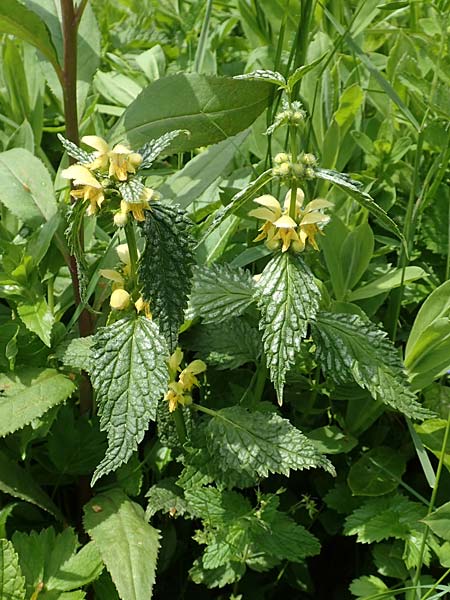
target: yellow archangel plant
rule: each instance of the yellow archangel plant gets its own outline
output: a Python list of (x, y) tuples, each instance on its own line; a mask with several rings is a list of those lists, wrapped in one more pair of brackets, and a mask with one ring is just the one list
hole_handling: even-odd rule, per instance
[(304, 199), (304, 192), (298, 187), (296, 194), (296, 204), (295, 219), (288, 215), (291, 197), (290, 189), (286, 194), (283, 207), (274, 196), (268, 194), (258, 197), (253, 201), (260, 206), (249, 212), (249, 216), (266, 221), (259, 229), (260, 233), (254, 241), (266, 240), (266, 246), (272, 250), (281, 249), (283, 253), (291, 248), (295, 253), (304, 251), (308, 243), (318, 251), (318, 246), (315, 238), (317, 234), (322, 233), (320, 227), (325, 225), (329, 221), (329, 217), (320, 211), (331, 207), (332, 203), (323, 199), (317, 199), (313, 200), (303, 207)]
[(175, 351), (170, 357), (168, 362), (170, 379), (167, 391), (164, 398), (168, 403), (169, 411), (173, 412), (177, 409), (178, 405), (186, 406), (192, 403), (192, 397), (191, 393), (194, 387), (200, 386), (197, 376), (205, 371), (207, 367), (203, 361), (197, 359), (190, 363), (182, 370), (180, 366), (183, 359), (183, 353), (178, 346)]

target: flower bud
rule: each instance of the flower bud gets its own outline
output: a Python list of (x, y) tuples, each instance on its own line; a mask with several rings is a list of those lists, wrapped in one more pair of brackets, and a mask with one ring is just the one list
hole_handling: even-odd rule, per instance
[(289, 155), (285, 153), (279, 153), (273, 158), (273, 162), (276, 164), (279, 164), (290, 161), (289, 160)]
[(116, 247), (116, 252), (120, 261), (126, 265), (130, 264), (130, 254), (128, 246), (128, 244), (124, 243), (125, 244), (121, 244)]
[(309, 166), (314, 166), (317, 162), (317, 160), (314, 154), (310, 153), (306, 153), (302, 156), (301, 160), (304, 165)]
[(304, 111), (299, 110), (295, 110), (291, 115), (291, 121), (296, 124), (299, 124), (303, 122), (305, 118), (305, 114)]
[(282, 177), (288, 175), (290, 171), (291, 165), (289, 162), (283, 162), (273, 169), (274, 176), (275, 175), (277, 175)]
[(115, 289), (111, 295), (110, 300), (110, 305), (112, 309), (119, 310), (124, 310), (129, 306), (130, 302), (130, 294), (126, 290), (122, 289)]
[(118, 212), (113, 216), (114, 224), (118, 227), (124, 227), (126, 224), (128, 220), (128, 216), (126, 213)]
[(310, 167), (308, 167), (305, 169), (304, 176), (308, 179), (314, 179), (316, 176), (314, 169)]

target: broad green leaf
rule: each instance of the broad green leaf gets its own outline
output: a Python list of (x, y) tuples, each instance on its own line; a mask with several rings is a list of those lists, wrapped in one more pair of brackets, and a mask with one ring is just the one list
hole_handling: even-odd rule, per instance
[(332, 425), (318, 428), (308, 432), (307, 437), (312, 440), (318, 451), (324, 454), (333, 454), (346, 453), (353, 449), (357, 444), (357, 439), (351, 435), (345, 433), (336, 426)]
[(39, 585), (43, 587), (42, 598), (63, 598), (72, 599), (84, 598), (81, 591), (77, 592), (73, 595), (64, 593), (81, 587), (89, 583), (98, 577), (103, 569), (103, 563), (94, 544), (89, 543), (76, 553), (79, 544), (77, 536), (72, 528), (68, 527), (58, 534), (52, 527), (37, 532), (33, 531), (29, 534), (22, 532), (15, 532), (12, 541), (19, 556), (19, 562), (25, 577), (27, 590), (29, 597), (35, 592)]
[(176, 516), (181, 516), (187, 512), (187, 502), (183, 496), (183, 490), (175, 482), (175, 478), (168, 478), (160, 481), (151, 487), (146, 496), (148, 503), (146, 511), (146, 518), (149, 519), (155, 515), (159, 511)]
[(175, 206), (170, 206), (154, 203), (151, 211), (146, 212), (146, 219), (142, 226), (142, 231), (146, 242), (145, 249), (139, 262), (139, 279), (144, 299), (149, 302), (152, 315), (159, 327), (160, 332), (165, 336), (170, 351), (174, 350), (177, 344), (179, 328), (184, 321), (184, 312), (187, 306), (188, 297), (191, 289), (192, 269), (194, 262), (194, 257), (193, 253), (194, 241), (191, 235), (191, 222), (183, 211)]
[(191, 132), (190, 138), (180, 137), (170, 146), (173, 152), (185, 151), (218, 142), (247, 128), (267, 106), (271, 89), (271, 84), (258, 81), (242, 81), (229, 78), (209, 76), (193, 73), (185, 74), (181, 73), (160, 79), (150, 84), (127, 108), (112, 132), (113, 141), (118, 141), (125, 137), (132, 147), (138, 147), (148, 141), (174, 129), (185, 129)]
[[(443, 419), (429, 419), (419, 425), (417, 424), (413, 426), (424, 446), (429, 450), (440, 460), (442, 454), (442, 450), (447, 421)], [(444, 452), (443, 463), (450, 471), (450, 439), (448, 439)]]
[(99, 70), (95, 75), (94, 84), (95, 89), (109, 104), (126, 107), (135, 100), (142, 90), (142, 86), (138, 84), (135, 80), (122, 73), (114, 71), (104, 72)]
[(39, 338), (43, 341), (46, 346), (51, 347), (51, 334), (54, 322), (54, 317), (45, 299), (41, 298), (32, 303), (19, 303), (17, 307), (17, 312), (25, 326), (32, 332), (37, 334)]
[(5, 539), (0, 539), (0, 598), (3, 600), (25, 600), (25, 580), (20, 569), (18, 557), (11, 542)]
[(249, 272), (242, 269), (234, 269), (225, 264), (223, 265), (215, 264), (208, 267), (197, 267), (194, 271), (194, 276), (190, 300), (189, 317), (201, 317), (204, 324), (213, 323), (217, 324), (227, 320), (231, 317), (236, 317), (244, 313), (247, 308), (254, 302), (254, 284)]
[(352, 123), (364, 99), (364, 93), (361, 87), (357, 84), (352, 84), (351, 86), (345, 89), (339, 100), (339, 106), (333, 117), (341, 129), (349, 123)]
[[(402, 285), (402, 269), (398, 268), (362, 286), (348, 294), (347, 299), (351, 302), (373, 297), (391, 290)], [(410, 266), (405, 269), (403, 284), (408, 284), (427, 275), (426, 273), (421, 267)]]
[(227, 219), (231, 215), (239, 210), (261, 189), (271, 181), (274, 177), (271, 168), (261, 174), (257, 179), (251, 182), (243, 189), (236, 193), (228, 204), (217, 211), (216, 215), (207, 228), (200, 241), (202, 241), (207, 237)]
[(121, 600), (150, 600), (155, 579), (156, 565), (159, 546), (159, 532), (146, 522), (144, 512), (140, 506), (129, 499), (121, 490), (114, 489), (96, 496), (84, 507), (84, 525), (87, 532), (95, 543), (106, 566), (111, 575), (119, 594)]
[(296, 356), (300, 351), (301, 341), (306, 335), (309, 320), (314, 318), (319, 308), (320, 292), (315, 282), (313, 274), (300, 256), (287, 253), (276, 254), (265, 267), (257, 284), (255, 295), (258, 299), (258, 306), (261, 312), (260, 328), (263, 333), (263, 341), (267, 364), (270, 370), (271, 378), (276, 390), (279, 403), (282, 404), (286, 373), (294, 363)]
[(116, 469), (129, 459), (144, 435), (150, 420), (155, 420), (157, 403), (166, 390), (168, 379), (168, 368), (166, 362), (168, 354), (166, 345), (155, 323), (144, 317), (127, 317), (107, 327), (102, 328), (95, 334), (91, 376), (93, 385), (97, 395), (98, 409), (101, 430), (106, 431), (108, 436), (108, 449), (105, 457), (96, 469), (92, 481), (92, 485), (102, 476)]
[(56, 50), (51, 39), (46, 25), (35, 12), (29, 10), (22, 4), (16, 0), (5, 0), (1, 3), (0, 10), (0, 32), (13, 35), (33, 45), (48, 59), (55, 69), (60, 71)]
[(404, 238), (400, 230), (397, 225), (387, 214), (373, 199), (369, 194), (361, 189), (361, 184), (351, 179), (348, 175), (339, 173), (328, 169), (321, 169), (315, 169), (316, 178), (331, 182), (339, 187), (357, 202), (371, 213), (385, 228), (393, 233), (404, 243)]
[(35, 227), (43, 221), (48, 221), (56, 213), (57, 207), (54, 195), (52, 182), (49, 173), (40, 160), (24, 149), (12, 149), (0, 154), (0, 202), (14, 215), (26, 224)]
[(201, 241), (197, 246), (196, 251), (197, 261), (201, 264), (210, 265), (221, 258), (225, 251), (232, 237), (233, 237), (241, 223), (241, 218), (236, 215), (230, 215), (216, 228), (205, 237), (202, 237)]
[(423, 520), (431, 529), (434, 533), (442, 538), (447, 541), (450, 541), (450, 502), (447, 502), (439, 507), (425, 518)]
[(64, 365), (69, 367), (87, 371), (91, 371), (91, 356), (93, 341), (93, 337), (91, 336), (80, 338), (75, 338), (66, 343), (59, 345), (56, 349), (56, 355), (62, 363)]
[(184, 209), (193, 204), (207, 189), (213, 183), (228, 170), (230, 164), (235, 154), (240, 151), (241, 145), (248, 135), (250, 131), (245, 131), (210, 147), (193, 158), (180, 170), (171, 175), (158, 190), (162, 197), (173, 200)]
[(212, 457), (220, 457), (220, 468), (241, 473), (250, 478), (266, 477), (271, 473), (280, 473), (288, 476), (290, 471), (321, 467), (334, 475), (334, 467), (316, 448), (314, 444), (287, 420), (273, 413), (250, 412), (243, 408), (236, 406), (219, 410), (205, 428), (207, 448)]
[(369, 543), (378, 542), (388, 538), (407, 539), (413, 529), (421, 528), (419, 521), (426, 515), (427, 507), (416, 502), (413, 502), (398, 494), (391, 496), (386, 496), (366, 501), (362, 506), (354, 511), (346, 520), (344, 530), (344, 535), (357, 535), (358, 543)]
[(58, 509), (47, 495), (34, 480), (29, 472), (10, 459), (4, 454), (0, 452), (0, 490), (4, 493), (36, 505), (53, 515), (62, 520), (62, 517)]
[(435, 320), (450, 316), (450, 280), (445, 282), (433, 291), (423, 304), (418, 313), (409, 336), (406, 351), (406, 355), (411, 354), (411, 348), (415, 345), (423, 331)]
[(399, 541), (395, 541), (393, 542), (376, 544), (373, 549), (373, 559), (378, 571), (381, 575), (401, 579), (406, 579), (408, 572), (403, 561), (403, 544)]
[(297, 83), (308, 73), (316, 67), (325, 57), (327, 53), (325, 53), (313, 61), (306, 65), (302, 65), (295, 70), (289, 78), (287, 84), (289, 89), (292, 90)]
[(412, 418), (423, 419), (430, 415), (429, 411), (421, 406), (410, 389), (403, 365), (396, 349), (386, 337), (386, 333), (379, 329), (369, 321), (355, 314), (320, 313), (312, 324), (312, 335), (317, 347), (316, 356), (325, 374), (339, 384), (347, 383), (353, 380), (371, 393), (373, 397)]
[(362, 223), (350, 232), (347, 236), (340, 250), (340, 258), (342, 267), (344, 283), (344, 294), (355, 286), (365, 272), (373, 256), (374, 244), (374, 238), (372, 230), (368, 223)]
[(42, 416), (50, 408), (63, 402), (71, 395), (75, 388), (74, 383), (66, 376), (53, 369), (39, 369), (30, 367), (10, 374), (0, 374), (0, 436), (5, 436), (29, 424), (35, 419)]
[(396, 450), (385, 446), (381, 446), (368, 451), (360, 459), (351, 466), (348, 476), (348, 484), (354, 495), (365, 496), (380, 496), (395, 490), (398, 486), (406, 467), (405, 461), (401, 454)]
[(373, 575), (368, 576), (363, 576), (353, 580), (349, 587), (350, 590), (353, 595), (364, 600), (364, 598), (377, 597), (378, 593), (383, 600), (394, 600), (394, 596), (387, 594), (389, 588), (386, 585), (380, 578)]
[(188, 343), (189, 347), (197, 351), (197, 356), (202, 359), (210, 366), (215, 366), (218, 370), (229, 369), (235, 369), (244, 364), (251, 362), (256, 364), (261, 354), (262, 347), (259, 331), (242, 318), (231, 317), (221, 323), (202, 325), (193, 331)]

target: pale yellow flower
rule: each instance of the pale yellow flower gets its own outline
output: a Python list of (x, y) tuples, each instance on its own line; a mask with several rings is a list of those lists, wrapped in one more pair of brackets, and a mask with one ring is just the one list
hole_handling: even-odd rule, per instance
[(129, 174), (135, 174), (137, 169), (142, 161), (142, 156), (130, 150), (130, 148), (122, 144), (117, 144), (111, 149), (108, 143), (102, 138), (98, 136), (85, 136), (80, 140), (97, 151), (94, 152), (95, 160), (87, 166), (92, 170), (96, 169), (106, 171), (108, 168), (108, 173), (110, 177), (114, 177), (120, 181), (126, 181)]
[(169, 412), (174, 412), (178, 407), (178, 405), (186, 406), (192, 403), (192, 398), (189, 394), (185, 394), (183, 387), (179, 382), (172, 381), (168, 385), (168, 390), (163, 398), (169, 403)]
[(113, 291), (110, 298), (110, 305), (112, 309), (119, 310), (124, 310), (129, 306), (130, 302), (130, 295), (125, 289), (119, 288)]
[(150, 310), (150, 307), (149, 302), (145, 301), (141, 295), (138, 300), (135, 302), (135, 306), (137, 313), (143, 312), (146, 318), (151, 319), (152, 319), (152, 314)]
[(73, 198), (80, 198), (84, 201), (90, 202), (87, 211), (87, 215), (94, 215), (101, 206), (105, 198), (103, 188), (101, 184), (92, 174), (89, 169), (81, 165), (74, 164), (61, 172), (62, 177), (72, 180), (75, 186), (81, 186), (77, 189), (72, 189), (70, 193)]
[(191, 391), (194, 386), (199, 387), (199, 382), (196, 376), (197, 375), (205, 371), (207, 367), (203, 361), (197, 359), (191, 362), (186, 368), (182, 370), (179, 376), (179, 381), (185, 390)]
[(178, 346), (170, 357), (168, 361), (170, 381), (168, 385), (168, 390), (164, 396), (165, 400), (169, 402), (169, 411), (172, 412), (177, 408), (178, 404), (185, 405), (192, 403), (191, 392), (194, 386), (199, 387), (200, 384), (196, 376), (206, 370), (207, 366), (202, 360), (194, 360), (181, 371), (180, 365), (183, 359), (183, 352)]
[(141, 201), (137, 203), (131, 203), (121, 199), (120, 210), (120, 214), (127, 215), (130, 211), (135, 219), (135, 220), (143, 222), (145, 218), (144, 210), (152, 210), (149, 204), (149, 200), (154, 196), (154, 190), (145, 187), (141, 196)]

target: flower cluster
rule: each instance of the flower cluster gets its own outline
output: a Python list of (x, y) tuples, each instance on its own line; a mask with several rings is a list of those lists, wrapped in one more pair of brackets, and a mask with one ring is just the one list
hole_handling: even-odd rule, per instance
[(186, 406), (192, 403), (192, 397), (191, 393), (194, 386), (199, 388), (200, 384), (196, 376), (205, 371), (207, 367), (203, 361), (199, 360), (195, 360), (190, 363), (182, 370), (180, 366), (183, 359), (183, 351), (178, 347), (168, 360), (170, 380), (168, 386), (168, 390), (163, 398), (168, 402), (169, 411), (173, 412), (177, 409), (178, 405)]
[(154, 190), (146, 187), (140, 182), (134, 187), (138, 190), (138, 196), (132, 201), (124, 199), (120, 187), (130, 181), (136, 173), (143, 160), (142, 155), (131, 150), (123, 144), (118, 144), (111, 148), (103, 138), (96, 136), (84, 136), (81, 141), (95, 150), (90, 154), (79, 151), (80, 156), (84, 156), (83, 160), (62, 171), (62, 176), (73, 181), (75, 189), (71, 190), (71, 196), (89, 203), (87, 210), (88, 215), (95, 215), (101, 207), (108, 192), (117, 192), (121, 198), (119, 211), (114, 215), (114, 221), (117, 226), (122, 226), (126, 224), (130, 212), (137, 221), (145, 220), (144, 210), (150, 209), (149, 202), (155, 195)]
[(285, 153), (279, 153), (274, 158), (273, 174), (283, 179), (284, 178), (288, 181), (293, 179), (297, 180), (308, 179), (314, 179), (316, 175), (314, 169), (317, 163), (316, 157), (310, 153), (302, 153), (298, 158), (296, 162), (292, 162), (292, 155)]
[(261, 232), (254, 241), (266, 240), (266, 244), (269, 249), (274, 250), (281, 248), (282, 252), (286, 252), (290, 248), (295, 252), (302, 252), (308, 243), (318, 251), (318, 247), (314, 236), (321, 232), (320, 227), (328, 222), (329, 217), (320, 211), (333, 205), (325, 199), (314, 199), (303, 208), (304, 194), (301, 189), (297, 189), (295, 219), (289, 216), (289, 211), (291, 196), (291, 191), (287, 192), (283, 208), (277, 199), (271, 195), (263, 195), (253, 201), (261, 206), (249, 212), (249, 215), (265, 221), (259, 231)]
[(283, 99), (282, 104), (282, 109), (276, 116), (272, 125), (267, 129), (266, 133), (267, 135), (271, 134), (279, 127), (283, 125), (299, 126), (303, 124), (306, 118), (306, 114), (302, 107), (301, 102), (297, 101), (289, 102)]
[[(100, 275), (112, 282), (112, 291), (110, 299), (110, 305), (112, 309), (119, 311), (125, 310), (130, 307), (132, 300), (131, 294), (125, 289), (131, 270), (131, 263), (129, 251), (127, 244), (121, 244), (116, 247), (117, 254), (122, 264), (119, 270), (104, 269), (100, 271)], [(138, 313), (143, 312), (147, 318), (152, 318), (148, 302), (145, 301), (141, 295), (133, 305)]]

